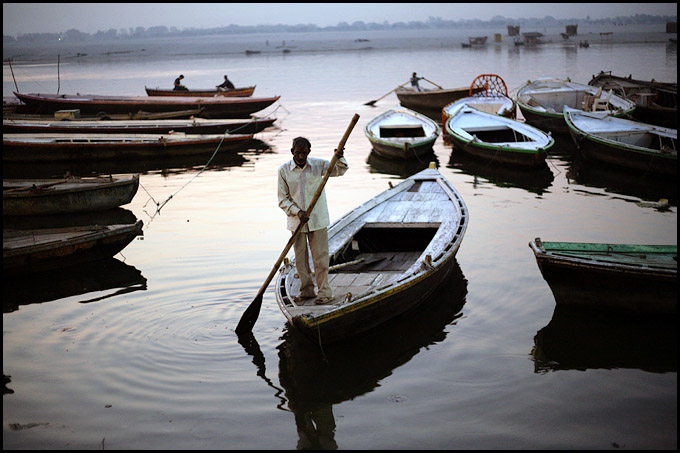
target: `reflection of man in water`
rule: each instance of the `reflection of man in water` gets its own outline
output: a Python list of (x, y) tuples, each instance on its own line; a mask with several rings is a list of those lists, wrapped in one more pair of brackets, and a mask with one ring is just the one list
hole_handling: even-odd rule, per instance
[[(296, 425), (299, 438), (297, 448), (301, 450), (315, 449), (320, 450), (336, 450), (338, 446), (334, 438), (335, 429), (336, 427), (331, 404), (310, 404), (309, 407), (293, 409), (295, 416)], [(292, 401), (289, 401), (289, 406), (291, 406)]]

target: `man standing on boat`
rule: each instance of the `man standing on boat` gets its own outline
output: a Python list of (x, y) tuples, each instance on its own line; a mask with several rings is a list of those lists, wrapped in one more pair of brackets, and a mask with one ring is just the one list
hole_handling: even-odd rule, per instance
[(413, 72), (410, 80), (412, 88), (415, 91), (421, 91), (421, 89), (419, 85), (419, 80), (423, 79), (421, 78), (423, 77), (417, 77), (416, 72)]
[[(305, 137), (298, 137), (293, 140), (291, 151), (293, 158), (278, 168), (278, 194), (279, 206), (288, 216), (287, 229), (294, 233), (300, 222), (305, 223), (293, 246), (298, 274), (300, 278), (300, 295), (296, 302), (316, 297), (315, 304), (322, 305), (332, 301), (332, 290), (328, 282), (329, 262), (328, 236), (327, 229), (330, 223), (325, 191), (322, 192), (312, 212), (308, 214), (306, 210), (322, 180), (330, 162), (317, 158), (307, 158), (312, 148), (310, 143)], [(337, 150), (338, 159), (330, 176), (341, 176), (348, 170), (348, 164), (343, 155), (343, 150)], [(309, 263), (309, 251), (314, 265), (314, 278)], [(314, 280), (316, 280), (318, 295), (314, 295)]]

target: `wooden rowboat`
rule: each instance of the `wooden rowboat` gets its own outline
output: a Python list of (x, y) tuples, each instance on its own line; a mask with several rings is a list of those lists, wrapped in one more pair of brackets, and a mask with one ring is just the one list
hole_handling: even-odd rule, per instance
[(253, 134), (273, 125), (277, 118), (258, 118), (254, 117), (249, 119), (213, 119), (195, 118), (183, 120), (179, 119), (147, 120), (80, 120), (60, 121), (52, 119), (3, 119), (3, 133), (56, 133), (139, 134), (166, 134), (172, 131), (193, 134), (221, 134), (226, 133)]
[(542, 131), (527, 124), (497, 115), (480, 111), (465, 104), (460, 104), (457, 111), (449, 110), (450, 117), (446, 123), (446, 135), (451, 138), (456, 148), (477, 158), (496, 163), (522, 166), (527, 167), (535, 167), (544, 165), (548, 150), (554, 145), (554, 139)]
[(564, 108), (564, 119), (569, 129), (570, 134), (583, 159), (598, 161), (635, 170), (673, 176), (677, 174), (677, 129), (670, 129), (614, 117), (604, 112), (585, 112), (574, 109)]
[(225, 151), (242, 148), (253, 138), (252, 134), (232, 134), (187, 135), (183, 133), (174, 134), (9, 134), (3, 134), (3, 162), (34, 162), (100, 160), (148, 159), (201, 154), (218, 149)]
[(465, 87), (448, 89), (439, 88), (435, 89), (423, 89), (423, 91), (418, 91), (408, 87), (398, 87), (395, 92), (402, 106), (428, 116), (433, 119), (439, 120), (441, 113), (443, 107), (453, 102), (481, 91), (481, 89), (475, 89), (471, 94), (469, 85)]
[(278, 305), (290, 323), (315, 341), (332, 342), (367, 331), (403, 313), (421, 303), (444, 281), (454, 267), (455, 257), (463, 239), (468, 223), (468, 210), (460, 194), (435, 168), (429, 168), (412, 176), (354, 209), (332, 224), (328, 229), (331, 271), (328, 278), (335, 297), (328, 305), (314, 305), (313, 300), (295, 302), (293, 298), (299, 295), (299, 284), (294, 261), (286, 261), (276, 279), (275, 291)]
[(3, 179), (3, 216), (28, 215), (41, 215), (60, 214), (109, 210), (130, 203), (138, 190), (139, 182), (139, 174), (133, 175), (119, 175), (107, 177), (73, 177), (62, 179)]
[(611, 71), (607, 72), (601, 71), (598, 75), (594, 75), (588, 85), (602, 87), (604, 91), (612, 89), (615, 94), (635, 102), (636, 108), (633, 114), (634, 118), (642, 122), (675, 129), (678, 128), (677, 83), (658, 82), (653, 80), (647, 81), (632, 79), (630, 75), (626, 77), (612, 75)]
[(630, 116), (636, 108), (635, 103), (619, 96), (609, 91), (604, 91), (600, 88), (555, 78), (543, 78), (533, 81), (529, 81), (518, 90), (516, 100), (522, 114), (528, 123), (542, 130), (554, 133), (568, 134), (568, 129), (565, 123), (563, 113), (564, 106), (585, 111), (605, 111), (612, 115), (620, 117)]
[(558, 305), (590, 306), (591, 307), (641, 313), (677, 313), (677, 245), (651, 245), (551, 242), (545, 242), (537, 238), (528, 244), (535, 255), (540, 271), (550, 287)]
[(498, 115), (509, 118), (514, 119), (516, 106), (515, 102), (507, 96), (499, 94), (488, 96), (474, 96), (466, 97), (446, 105), (442, 110), (442, 126), (445, 127), (447, 121), (453, 114), (459, 110), (462, 104), (466, 105), (486, 113)]
[(371, 120), (365, 127), (364, 132), (371, 143), (376, 153), (385, 157), (401, 160), (416, 158), (432, 151), (432, 146), (440, 132), (439, 126), (431, 119), (414, 111), (404, 108), (395, 108), (385, 112)]
[(182, 111), (192, 109), (203, 109), (198, 116), (205, 118), (245, 118), (269, 106), (278, 100), (280, 96), (261, 98), (217, 96), (205, 97), (159, 96), (118, 96), (51, 94), (22, 94), (14, 92), (15, 96), (34, 109), (34, 113), (53, 113), (59, 110), (68, 110), (79, 109), (81, 113), (92, 114), (103, 112), (110, 114), (133, 114), (139, 111), (150, 112), (165, 112)]
[(213, 88), (214, 89), (197, 89), (179, 90), (169, 89), (151, 88), (145, 87), (145, 90), (148, 96), (185, 96), (183, 97), (192, 96), (216, 96), (239, 97), (245, 97), (252, 96), (256, 87), (257, 86), (250, 86), (248, 87), (240, 87), (232, 89), (227, 89), (221, 90)]
[(123, 249), (138, 235), (143, 235), (142, 228), (143, 222), (139, 219), (136, 223), (124, 225), (111, 225), (49, 229), (25, 230), (11, 230), (3, 229), (3, 275), (10, 275), (42, 271), (84, 263), (112, 257)]

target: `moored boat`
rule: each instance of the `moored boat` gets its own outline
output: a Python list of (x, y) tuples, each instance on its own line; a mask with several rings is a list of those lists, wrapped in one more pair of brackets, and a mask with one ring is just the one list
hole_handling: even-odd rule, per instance
[(677, 245), (649, 245), (565, 242), (546, 242), (537, 238), (528, 244), (535, 255), (539, 269), (552, 290), (557, 305), (588, 306), (596, 308), (638, 313), (677, 313)]
[(257, 86), (239, 87), (231, 89), (193, 89), (181, 90), (154, 88), (149, 88), (145, 86), (145, 90), (148, 96), (182, 96), (186, 97), (195, 96), (216, 96), (239, 97), (245, 97), (252, 96), (256, 87)]
[(605, 90), (612, 90), (615, 94), (635, 102), (636, 106), (633, 117), (641, 122), (648, 123), (670, 128), (677, 129), (678, 122), (677, 91), (677, 83), (658, 82), (654, 80), (647, 81), (632, 79), (631, 75), (624, 77), (612, 75), (611, 71), (607, 72), (601, 71), (598, 75), (594, 75), (588, 84), (597, 87), (601, 87)]
[(416, 158), (432, 151), (432, 146), (439, 134), (440, 129), (436, 122), (425, 116), (409, 109), (403, 108), (395, 108), (385, 112), (371, 120), (365, 127), (364, 132), (371, 143), (376, 153), (385, 157), (402, 160)]
[(201, 154), (218, 149), (223, 151), (240, 149), (253, 139), (253, 134), (227, 134), (189, 135), (182, 133), (172, 134), (3, 134), (3, 162), (37, 162), (60, 161), (147, 159)]
[(563, 112), (564, 106), (585, 111), (605, 111), (612, 115), (620, 117), (631, 115), (635, 109), (635, 103), (619, 96), (610, 91), (605, 91), (601, 88), (573, 82), (568, 79), (543, 78), (525, 83), (517, 92), (516, 102), (522, 114), (528, 123), (542, 130), (554, 133), (568, 134), (568, 129), (564, 120)]
[(112, 209), (130, 203), (138, 190), (139, 182), (139, 174), (133, 175), (119, 175), (107, 177), (72, 177), (61, 179), (3, 179), (3, 216), (11, 216), (65, 214), (83, 212), (102, 211)]
[(143, 222), (139, 219), (135, 224), (117, 225), (100, 225), (51, 229), (19, 230), (13, 230), (3, 229), (3, 275), (16, 275), (42, 271), (84, 263), (112, 257), (126, 247), (136, 236), (143, 235), (142, 228)]
[(447, 120), (451, 117), (453, 112), (457, 112), (461, 105), (464, 104), (477, 110), (491, 114), (499, 115), (505, 117), (513, 119), (515, 116), (516, 103), (506, 95), (498, 94), (487, 96), (474, 96), (466, 97), (452, 103), (446, 105), (442, 110), (442, 125), (445, 126)]
[(297, 302), (293, 299), (299, 295), (299, 283), (294, 260), (285, 262), (276, 279), (275, 290), (278, 305), (291, 324), (316, 341), (329, 342), (340, 340), (374, 328), (418, 305), (428, 297), (449, 274), (455, 265), (455, 256), (462, 242), (468, 223), (468, 210), (461, 196), (439, 171), (432, 167), (414, 175), (357, 207), (332, 224), (328, 230), (331, 271), (328, 278), (335, 298), (327, 305), (315, 305), (313, 300)]
[(548, 150), (554, 145), (554, 139), (548, 134), (530, 125), (497, 115), (483, 112), (465, 104), (459, 104), (457, 111), (449, 110), (451, 116), (447, 121), (445, 126), (447, 135), (458, 149), (477, 158), (500, 164), (534, 167), (544, 165)]
[(571, 136), (581, 155), (587, 160), (592, 160), (640, 171), (669, 175), (677, 175), (677, 130), (614, 117), (604, 112), (585, 112), (575, 109), (565, 108), (563, 115)]
[[(426, 89), (419, 91), (409, 87), (398, 87), (395, 92), (399, 101), (401, 106), (418, 112), (438, 121), (441, 115), (442, 108), (448, 104), (471, 95), (470, 91), (470, 87), (465, 87), (446, 89), (442, 88)], [(474, 92), (482, 91), (480, 89)]]
[(13, 119), (3, 118), (3, 133), (82, 133), (111, 134), (166, 134), (172, 132), (181, 132), (189, 134), (221, 134), (226, 133), (253, 134), (273, 125), (277, 118), (261, 118), (253, 117), (249, 119), (212, 119), (196, 118), (186, 119), (136, 120), (77, 120), (63, 121), (51, 119), (27, 119), (19, 118)]
[(13, 93), (23, 102), (34, 109), (34, 113), (53, 113), (59, 110), (77, 109), (86, 114), (93, 114), (104, 112), (111, 114), (133, 114), (139, 111), (150, 112), (169, 112), (193, 109), (202, 109), (198, 116), (205, 118), (246, 118), (256, 112), (260, 111), (276, 102), (281, 96), (266, 97), (262, 98), (217, 96), (205, 97), (161, 96), (119, 96), (52, 94), (21, 94)]

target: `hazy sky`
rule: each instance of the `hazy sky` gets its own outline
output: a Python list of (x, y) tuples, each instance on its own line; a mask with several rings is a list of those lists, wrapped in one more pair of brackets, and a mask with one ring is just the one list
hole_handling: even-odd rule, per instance
[(425, 21), (431, 16), (448, 20), (471, 19), (487, 20), (497, 15), (511, 18), (552, 16), (557, 19), (584, 18), (588, 16), (592, 19), (640, 14), (661, 15), (677, 15), (677, 3), (476, 3), (251, 3), (174, 3), (3, 3), (3, 34), (12, 35), (31, 33), (55, 33), (75, 29), (87, 33), (140, 26), (146, 28), (163, 25), (180, 28), (209, 28), (229, 25), (296, 24), (336, 25), (340, 22), (352, 23), (356, 21), (373, 22)]

